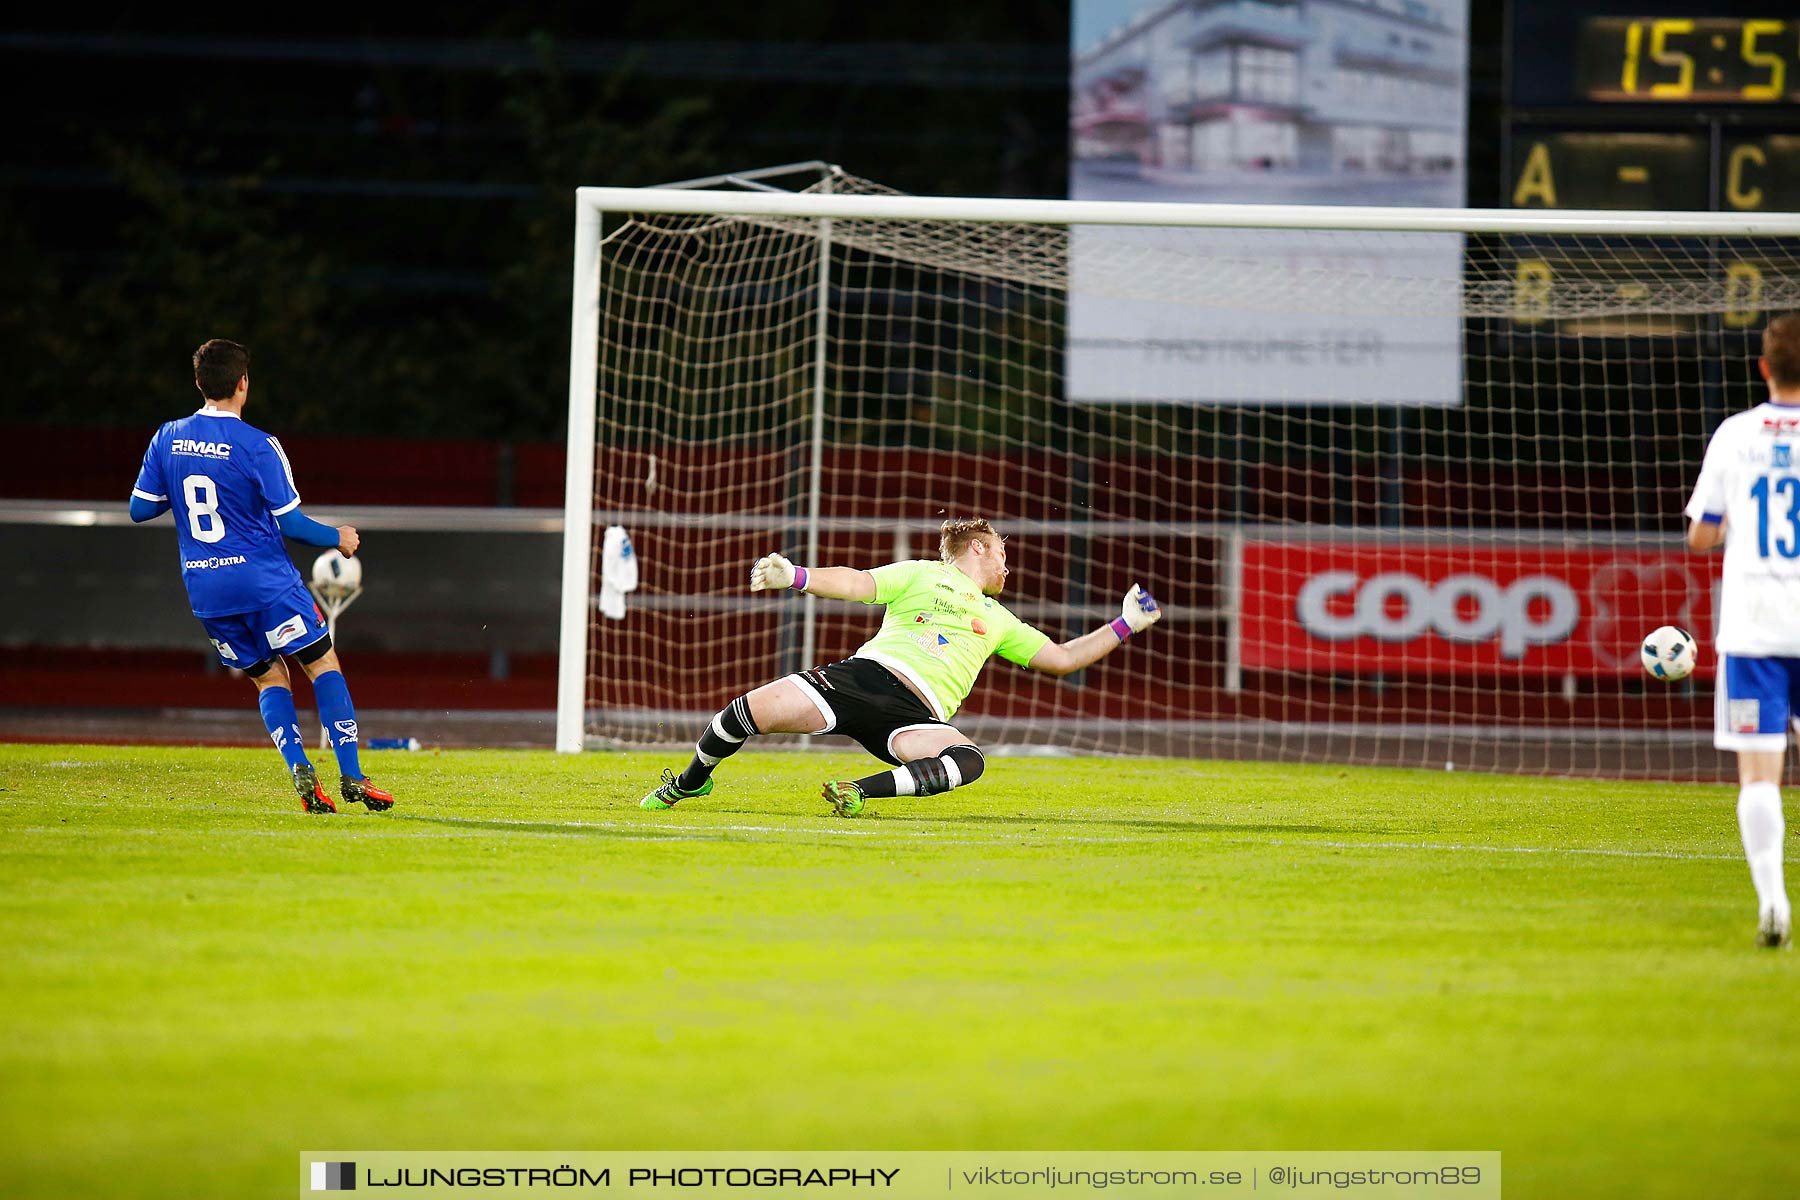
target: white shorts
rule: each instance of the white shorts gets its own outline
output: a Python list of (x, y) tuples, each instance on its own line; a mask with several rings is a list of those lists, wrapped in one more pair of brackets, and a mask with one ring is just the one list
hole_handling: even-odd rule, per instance
[(1789, 729), (1796, 719), (1796, 697), (1800, 695), (1800, 659), (1721, 655), (1715, 694), (1715, 748), (1736, 751), (1785, 752)]

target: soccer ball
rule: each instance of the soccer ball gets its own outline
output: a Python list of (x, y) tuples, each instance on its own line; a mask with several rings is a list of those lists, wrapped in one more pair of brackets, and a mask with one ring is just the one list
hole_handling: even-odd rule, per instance
[(336, 549), (330, 549), (318, 556), (312, 567), (312, 584), (321, 596), (335, 599), (344, 597), (360, 588), (362, 581), (362, 566), (359, 559), (345, 556)]
[(1697, 649), (1693, 635), (1677, 626), (1666, 625), (1653, 630), (1643, 641), (1641, 648), (1641, 660), (1646, 671), (1654, 677), (1666, 681), (1675, 681), (1687, 677), (1697, 666)]

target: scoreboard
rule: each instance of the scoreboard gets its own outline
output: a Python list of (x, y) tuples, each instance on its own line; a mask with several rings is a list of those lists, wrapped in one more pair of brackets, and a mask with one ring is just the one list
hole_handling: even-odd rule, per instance
[[(1507, 23), (1500, 158), (1503, 208), (1758, 212), (1800, 212), (1800, 8), (1784, 11), (1769, 0), (1699, 6), (1656, 0), (1510, 0)], [(1790, 247), (1755, 241), (1720, 243), (1704, 253), (1643, 239), (1601, 239), (1575, 256), (1547, 253), (1531, 238), (1508, 238), (1504, 244), (1514, 278), (1514, 329), (1589, 335), (1621, 328), (1603, 318), (1552, 319), (1548, 300), (1566, 285), (1616, 292), (1622, 299), (1685, 269), (1724, 285), (1729, 307), (1708, 320), (1692, 314), (1637, 318), (1628, 328), (1649, 334), (1750, 331), (1765, 322), (1763, 282), (1770, 271), (1792, 266)]]
[(1764, 18), (1700, 17), (1686, 16), (1656, 18), (1584, 16), (1580, 34), (1580, 63), (1576, 89), (1594, 101), (1668, 103), (1701, 102), (1729, 104), (1789, 102), (1799, 97), (1800, 72), (1795, 72), (1796, 26), (1787, 20)]
[(1800, 211), (1800, 10), (1784, 10), (1774, 3), (1683, 5), (1656, 0), (1513, 0), (1508, 9), (1505, 103), (1502, 136), (1504, 207), (1753, 211)]
[(1622, 209), (1693, 211), (1800, 211), (1800, 133), (1763, 133), (1710, 123), (1702, 129), (1595, 128), (1585, 123), (1569, 125), (1533, 122), (1514, 125), (1509, 131), (1506, 206), (1519, 208)]

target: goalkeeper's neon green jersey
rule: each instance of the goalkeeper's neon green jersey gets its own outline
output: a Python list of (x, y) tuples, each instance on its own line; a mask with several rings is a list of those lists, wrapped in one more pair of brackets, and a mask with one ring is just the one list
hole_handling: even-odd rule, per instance
[(878, 662), (920, 688), (941, 720), (948, 720), (966, 699), (987, 659), (995, 653), (1024, 666), (1051, 640), (1047, 635), (1022, 621), (997, 601), (979, 590), (972, 579), (957, 568), (939, 561), (915, 560), (894, 563), (871, 569), (876, 588), (872, 603), (887, 605), (881, 628), (855, 655)]

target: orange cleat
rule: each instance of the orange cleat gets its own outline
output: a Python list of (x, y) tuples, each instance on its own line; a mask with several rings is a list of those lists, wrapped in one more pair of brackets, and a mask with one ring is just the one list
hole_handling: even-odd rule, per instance
[(315, 770), (310, 764), (302, 763), (293, 767), (292, 772), (294, 786), (302, 801), (304, 810), (309, 813), (336, 813), (336, 806), (322, 788)]
[(370, 812), (385, 811), (392, 808), (395, 802), (391, 794), (373, 785), (367, 777), (358, 780), (344, 775), (341, 779), (341, 795), (345, 803), (363, 803)]

